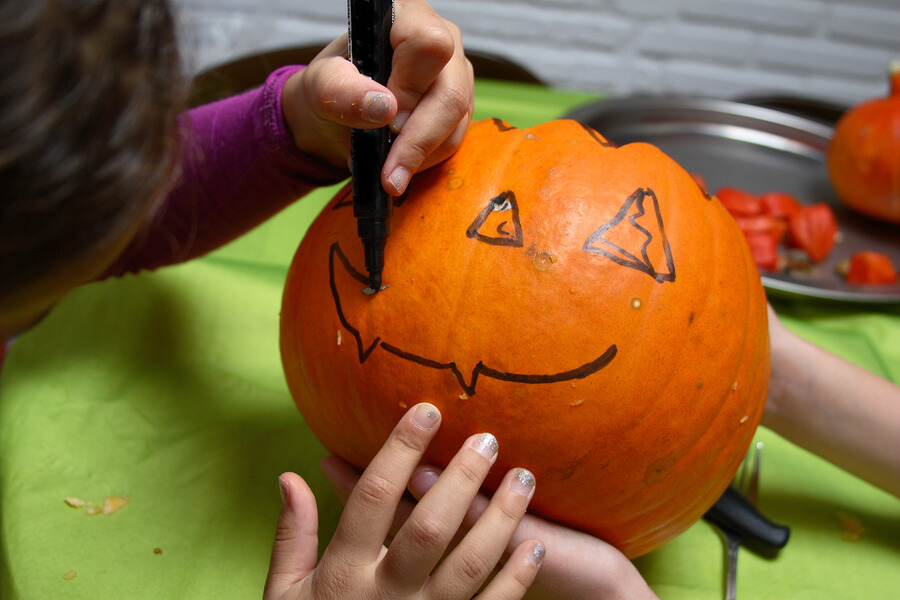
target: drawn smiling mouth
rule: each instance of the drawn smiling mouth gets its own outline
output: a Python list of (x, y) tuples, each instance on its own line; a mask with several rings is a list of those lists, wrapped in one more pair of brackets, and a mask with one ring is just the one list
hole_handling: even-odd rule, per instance
[(366, 347), (359, 329), (349, 322), (344, 313), (336, 281), (336, 257), (347, 274), (364, 286), (368, 285), (368, 277), (355, 268), (341, 249), (339, 243), (335, 242), (330, 248), (329, 257), (329, 274), (331, 291), (339, 319), (344, 328), (354, 337), (360, 363), (365, 363), (369, 356), (379, 348), (400, 358), (430, 369), (447, 370), (451, 372), (464, 392), (469, 396), (475, 395), (477, 383), (481, 376), (508, 382), (530, 384), (548, 384), (586, 378), (604, 368), (616, 357), (618, 350), (614, 344), (609, 346), (600, 356), (584, 364), (563, 372), (547, 374), (519, 373), (508, 372), (497, 369), (478, 361), (472, 370), (468, 381), (455, 362), (441, 362), (409, 352), (396, 345), (377, 337)]

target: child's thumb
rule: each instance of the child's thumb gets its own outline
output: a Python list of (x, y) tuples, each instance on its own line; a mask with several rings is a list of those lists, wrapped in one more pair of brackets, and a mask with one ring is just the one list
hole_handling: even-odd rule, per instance
[(282, 596), (312, 572), (316, 565), (318, 554), (318, 519), (316, 501), (312, 492), (303, 479), (294, 473), (284, 473), (279, 478), (283, 500), (282, 510), (278, 522), (265, 589), (264, 599), (273, 600)]

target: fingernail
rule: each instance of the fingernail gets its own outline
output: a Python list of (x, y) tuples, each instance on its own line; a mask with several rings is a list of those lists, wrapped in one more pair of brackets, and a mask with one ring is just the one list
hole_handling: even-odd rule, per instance
[(399, 111), (395, 116), (394, 120), (390, 124), (390, 128), (395, 134), (400, 132), (403, 126), (408, 119), (410, 115), (410, 111)]
[(396, 167), (389, 177), (388, 180), (395, 189), (396, 193), (395, 195), (399, 196), (403, 194), (410, 179), (410, 173), (405, 167)]
[(438, 410), (434, 406), (424, 403), (416, 406), (412, 416), (412, 422), (420, 428), (426, 431), (430, 431), (437, 425), (439, 414)]
[(363, 113), (365, 118), (372, 123), (382, 123), (390, 112), (390, 105), (385, 94), (380, 92), (368, 92), (364, 98), (364, 108)]
[(532, 473), (525, 469), (520, 469), (510, 483), (511, 490), (517, 493), (530, 498), (534, 491), (535, 485), (535, 479)]
[(493, 463), (498, 452), (498, 442), (495, 436), (489, 433), (484, 433), (471, 437), (468, 441), (469, 447), (483, 456)]
[(287, 504), (289, 497), (290, 490), (288, 484), (285, 479), (279, 476), (279, 486), (282, 504)]
[(436, 472), (429, 470), (423, 470), (414, 476), (409, 485), (410, 492), (415, 496), (420, 498), (433, 486), (438, 479), (438, 475)]
[(535, 565), (539, 565), (542, 561), (546, 553), (545, 547), (539, 542), (534, 545), (529, 557)]

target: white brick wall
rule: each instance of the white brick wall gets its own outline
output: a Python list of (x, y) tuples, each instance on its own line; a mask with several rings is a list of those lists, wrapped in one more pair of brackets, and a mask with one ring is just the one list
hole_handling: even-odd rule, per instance
[[(900, 0), (432, 0), (434, 8), (461, 27), (467, 47), (502, 54), (525, 65), (551, 86), (617, 95), (673, 93), (723, 97), (762, 92), (803, 95), (849, 104), (886, 93), (886, 68), (891, 58), (900, 58)], [(184, 28), (185, 54), (192, 71), (256, 51), (328, 41), (343, 32), (346, 26), (345, 0), (175, 0)]]

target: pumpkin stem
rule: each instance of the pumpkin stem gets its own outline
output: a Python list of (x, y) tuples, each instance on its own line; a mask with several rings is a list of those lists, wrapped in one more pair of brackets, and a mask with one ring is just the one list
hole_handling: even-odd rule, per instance
[(890, 95), (900, 97), (900, 59), (893, 59), (889, 65), (888, 74), (890, 85)]

